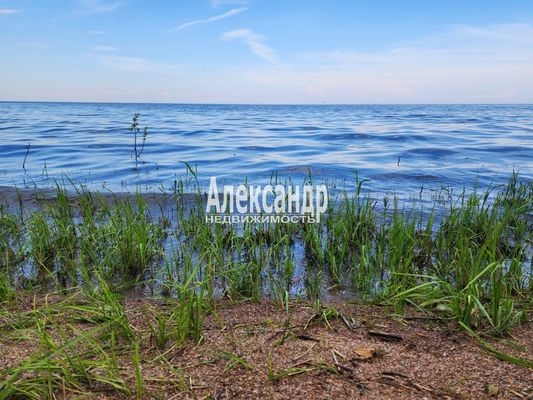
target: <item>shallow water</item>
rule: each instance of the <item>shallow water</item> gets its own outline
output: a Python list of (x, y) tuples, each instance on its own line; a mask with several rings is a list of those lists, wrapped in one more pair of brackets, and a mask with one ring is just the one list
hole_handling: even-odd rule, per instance
[[(219, 184), (240, 184), (246, 180), (252, 184), (267, 184), (274, 175), (300, 184), (310, 172), (314, 182), (337, 182), (337, 186), (352, 185), (355, 177), (369, 180), (368, 186), (377, 193), (395, 193), (401, 195), (417, 193), (423, 188), (488, 186), (505, 182), (514, 169), (525, 179), (533, 179), (533, 105), (205, 105), (0, 102), (0, 186), (33, 187), (50, 187), (67, 177), (94, 190), (108, 189), (117, 192), (139, 190), (153, 192), (172, 187), (174, 181), (186, 176), (185, 162), (196, 167), (202, 184), (208, 186), (210, 176), (217, 176)], [(132, 156), (134, 137), (129, 128), (135, 112), (140, 113), (140, 127), (147, 125), (149, 133), (138, 169)]]

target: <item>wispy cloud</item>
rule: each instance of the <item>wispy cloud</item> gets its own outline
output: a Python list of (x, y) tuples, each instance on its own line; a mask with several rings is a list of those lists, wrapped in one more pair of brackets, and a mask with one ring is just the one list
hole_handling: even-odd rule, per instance
[(474, 40), (483, 41), (487, 40), (506, 41), (530, 42), (533, 37), (533, 27), (527, 24), (519, 23), (509, 23), (507, 24), (497, 24), (483, 27), (468, 25), (458, 25), (451, 28), (448, 32), (422, 39), (420, 43), (451, 42), (460, 42), (466, 38), (470, 39), (470, 44)]
[(78, 13), (86, 15), (95, 14), (105, 13), (114, 11), (121, 6), (121, 2), (108, 2), (100, 0), (78, 0), (79, 8), (80, 6)]
[(0, 7), (0, 15), (6, 15), (19, 13), (22, 11), (19, 9), (1, 9)]
[(110, 69), (127, 73), (148, 73), (152, 75), (154, 74), (158, 76), (173, 76), (180, 72), (181, 70), (180, 66), (176, 65), (162, 63), (142, 57), (116, 55), (112, 55), (100, 53), (94, 53), (87, 56), (105, 67)]
[(37, 49), (47, 49), (51, 46), (49, 42), (33, 39), (30, 39), (15, 43), (19, 46), (32, 48)]
[(119, 50), (118, 48), (112, 46), (96, 45), (94, 46), (92, 46), (92, 50), (98, 52), (111, 52)]
[(211, 0), (211, 4), (213, 7), (217, 7), (229, 5), (244, 5), (249, 4), (250, 0)]
[[(305, 87), (311, 99), (342, 99), (346, 102), (479, 102), (530, 102), (530, 93), (533, 88), (530, 77), (533, 73), (533, 26), (525, 24), (500, 24), (487, 26), (454, 26), (438, 34), (403, 43), (399, 46), (386, 48), (370, 52), (362, 52), (355, 49), (333, 49), (329, 51), (294, 55), (295, 63), (290, 70), (281, 72), (274, 70), (252, 76), (256, 80), (265, 80), (269, 73), (272, 81), (276, 79), (293, 87)], [(257, 82), (257, 87), (266, 84)]]
[(348, 50), (331, 50), (333, 51), (320, 52), (316, 52), (296, 54), (296, 59), (301, 59), (308, 63), (311, 62), (315, 64), (335, 64), (339, 65), (346, 64), (367, 64), (383, 62), (387, 61), (389, 59), (387, 54), (383, 53), (364, 52)]
[(236, 15), (246, 10), (248, 10), (246, 7), (236, 8), (228, 11), (222, 14), (214, 16), (209, 18), (190, 21), (183, 24), (175, 28), (170, 29), (169, 31), (180, 31), (187, 28), (198, 24), (202, 24), (209, 23), (228, 18)]
[[(61, 15), (52, 20), (55, 22), (67, 20), (74, 18), (87, 17), (94, 15), (113, 12), (119, 8), (123, 3), (123, 1), (118, 1), (110, 2), (106, 0), (78, 0), (71, 2), (73, 3), (72, 8), (70, 13)], [(101, 34), (100, 31), (90, 31), (85, 32), (88, 34)]]
[(104, 35), (105, 33), (104, 31), (98, 30), (90, 30), (86, 31), (86, 34), (91, 35)]
[(116, 70), (132, 72), (144, 72), (152, 70), (157, 66), (157, 64), (145, 58), (139, 57), (120, 56), (100, 55), (93, 55), (92, 57), (97, 60), (101, 64)]
[(275, 51), (267, 45), (263, 43), (263, 38), (249, 29), (239, 29), (226, 32), (221, 36), (221, 40), (227, 41), (234, 40), (240, 40), (245, 43), (249, 47), (253, 54), (272, 64), (278, 63), (278, 58)]
[(486, 27), (466, 26), (453, 27), (442, 34), (422, 38), (406, 43), (399, 47), (389, 48), (374, 52), (362, 52), (355, 50), (333, 50), (325, 52), (298, 54), (296, 58), (315, 65), (334, 65), (338, 67), (347, 67), (362, 68), (370, 64), (398, 68), (402, 65), (412, 65), (417, 70), (421, 70), (430, 66), (435, 67), (463, 67), (469, 65), (484, 68), (490, 65), (501, 65), (519, 62), (526, 63), (533, 61), (533, 27), (523, 24), (506, 24)]

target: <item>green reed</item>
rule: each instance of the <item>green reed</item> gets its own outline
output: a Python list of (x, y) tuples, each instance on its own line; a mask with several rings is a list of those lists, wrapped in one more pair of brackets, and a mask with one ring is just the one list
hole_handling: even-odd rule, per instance
[(58, 185), (56, 189), (56, 197), (54, 203), (49, 208), (48, 213), (51, 218), (53, 230), (56, 264), (56, 272), (59, 286), (64, 288), (73, 285), (77, 284), (77, 264), (77, 232), (75, 224), (75, 211), (70, 199), (65, 189)]
[(130, 132), (134, 133), (134, 146), (132, 155), (134, 156), (135, 160), (135, 168), (138, 169), (138, 161), (142, 154), (144, 150), (145, 144), (148, 134), (148, 128), (146, 125), (142, 130), (142, 134), (141, 143), (139, 147), (138, 140), (138, 136), (141, 132), (141, 128), (139, 126), (140, 113), (135, 113), (132, 119), (132, 123), (130, 126)]
[(13, 280), (13, 273), (20, 264), (23, 259), (23, 252), (21, 246), (22, 232), (20, 228), (21, 224), (17, 215), (10, 214), (4, 205), (0, 205), (0, 303), (10, 300), (14, 297), (14, 291), (11, 284)]
[[(125, 285), (155, 285), (157, 279), (168, 295), (184, 299), (183, 315), (191, 315), (199, 303), (212, 304), (220, 297), (258, 301), (267, 294), (283, 304), (291, 292), (316, 300), (329, 288), (351, 289), (355, 296), (366, 300), (391, 302), (400, 308), (407, 304), (438, 305), (441, 298), (448, 299), (440, 305), (469, 325), (502, 326), (501, 333), (507, 331), (504, 313), (518, 315), (532, 294), (532, 233), (533, 185), (519, 180), (515, 173), (506, 184), (481, 193), (476, 192), (447, 196), (449, 192), (437, 193), (434, 203), (427, 206), (401, 202), (395, 198), (372, 199), (367, 193), (363, 181), (356, 179), (354, 193), (338, 190), (330, 200), (328, 210), (317, 224), (246, 223), (241, 225), (208, 223), (205, 219), (205, 200), (196, 169), (186, 164), (186, 178), (176, 181), (172, 193), (176, 199), (173, 210), (160, 209), (161, 216), (152, 216), (145, 198), (139, 192), (134, 196), (102, 195), (74, 186), (74, 196), (58, 185), (55, 197), (23, 219), (0, 208), (2, 263), (0, 286), (6, 298), (15, 283), (16, 269), (26, 261), (35, 266), (35, 280), (46, 285), (67, 288), (79, 285), (97, 285), (100, 275), (114, 291)], [(490, 315), (481, 322), (478, 318), (466, 319), (469, 314)], [(498, 265), (498, 272), (486, 272), (489, 265)], [(455, 306), (447, 300), (454, 296), (458, 299)], [(295, 284), (302, 286), (295, 292)]]
[(52, 279), (55, 268), (55, 257), (57, 249), (52, 227), (48, 220), (46, 215), (42, 212), (36, 212), (31, 217), (29, 223), (30, 248), (30, 252), (37, 270), (37, 277), (39, 284), (43, 284)]
[[(320, 300), (330, 287), (352, 289), (354, 299), (390, 304), (400, 311), (406, 307), (417, 307), (443, 318), (454, 320), (469, 333), (485, 332), (504, 337), (512, 327), (525, 321), (533, 298), (533, 184), (512, 175), (507, 184), (482, 192), (464, 192), (451, 196), (439, 192), (430, 207), (398, 201), (395, 197), (376, 200), (365, 194), (362, 181), (357, 180), (355, 193), (340, 191), (331, 199), (329, 208), (318, 224), (211, 224), (205, 221), (205, 201), (196, 170), (187, 164), (187, 177), (174, 185), (175, 207), (167, 215), (153, 216), (144, 196), (103, 195), (73, 186), (74, 195), (58, 185), (55, 197), (41, 202), (36, 210), (11, 212), (6, 206), (0, 206), (0, 302), (6, 309), (0, 331), (1, 340), (38, 340), (39, 347), (16, 365), (0, 372), (0, 398), (53, 398), (99, 391), (104, 395), (110, 392), (141, 398), (149, 394), (149, 380), (143, 374), (143, 347), (148, 341), (161, 351), (201, 340), (204, 316), (215, 309), (219, 297), (260, 302), (267, 294), (286, 310), (298, 277), (303, 283), (300, 293), (316, 303), (316, 321), (329, 325), (329, 319), (339, 317), (335, 310), (323, 307)], [(145, 310), (144, 317), (150, 332), (139, 332), (132, 328), (120, 291), (126, 284), (143, 287), (158, 279), (170, 297), (165, 308)], [(63, 290), (64, 301), (52, 304), (47, 301), (26, 313), (9, 312), (22, 278), (38, 283), (33, 289)], [(22, 265), (33, 266), (33, 273), (23, 272)], [(134, 371), (126, 377), (124, 370)]]

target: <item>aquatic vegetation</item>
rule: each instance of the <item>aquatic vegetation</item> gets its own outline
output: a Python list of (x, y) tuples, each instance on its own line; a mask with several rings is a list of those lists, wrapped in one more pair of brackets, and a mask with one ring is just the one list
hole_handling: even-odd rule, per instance
[[(429, 210), (394, 199), (375, 200), (363, 192), (363, 182), (357, 181), (355, 193), (336, 192), (319, 224), (252, 222), (240, 224), (211, 224), (205, 220), (205, 202), (195, 169), (188, 165), (188, 180), (177, 182), (173, 191), (160, 196), (166, 207), (140, 193), (133, 195), (91, 193), (83, 187), (56, 187), (55, 196), (40, 201), (35, 209), (11, 212), (7, 206), (0, 207), (0, 303), (11, 304), (22, 279), (27, 289), (45, 292), (59, 290), (67, 296), (63, 302), (52, 305), (46, 303), (32, 312), (15, 316), (1, 330), (30, 329), (38, 334), (41, 348), (18, 365), (2, 372), (1, 398), (23, 396), (30, 398), (53, 398), (56, 390), (77, 391), (92, 388), (109, 388), (140, 399), (147, 389), (141, 353), (147, 342), (163, 352), (201, 340), (205, 315), (216, 312), (217, 299), (225, 298), (258, 302), (268, 296), (287, 312), (291, 298), (304, 297), (315, 303), (316, 315), (312, 321), (328, 325), (339, 316), (335, 309), (324, 307), (321, 300), (339, 292), (356, 300), (390, 304), (400, 313), (406, 307), (417, 307), (440, 318), (454, 320), (473, 336), (482, 331), (504, 337), (512, 327), (525, 321), (533, 295), (533, 184), (511, 176), (508, 185), (481, 193), (462, 193), (452, 197), (438, 196)], [(134, 331), (125, 312), (123, 295), (128, 288), (137, 288), (169, 299), (165, 307), (145, 309), (146, 333)], [(121, 371), (123, 352), (133, 352), (128, 379)], [(247, 367), (247, 361), (229, 352), (230, 365)], [(88, 324), (88, 330), (75, 330), (67, 321)], [(490, 350), (501, 359), (507, 356)]]
[[(170, 296), (183, 296), (193, 287), (196, 294), (201, 287), (209, 303), (222, 296), (257, 301), (266, 294), (282, 302), (287, 295), (318, 299), (324, 290), (351, 291), (355, 296), (375, 301), (395, 299), (398, 303), (413, 302), (414, 288), (430, 283), (441, 291), (448, 287), (459, 291), (481, 287), (483, 297), (492, 298), (496, 295), (490, 292), (499, 281), (504, 282), (501, 298), (525, 298), (532, 289), (531, 281), (533, 184), (521, 182), (515, 174), (506, 186), (479, 194), (465, 192), (447, 200), (439, 196), (429, 211), (385, 197), (382, 204), (363, 192), (361, 181), (357, 181), (355, 193), (337, 191), (319, 223), (294, 223), (248, 222), (241, 224), (216, 224), (205, 222), (205, 204), (196, 170), (187, 164), (188, 179), (175, 184), (173, 206), (150, 205), (142, 194), (121, 196), (93, 193), (76, 186), (70, 195), (64, 187), (57, 186), (55, 196), (19, 222), (19, 216), (2, 209), (0, 222), (4, 227), (1, 240), (4, 280), (15, 283), (14, 276), (23, 274), (40, 285), (57, 286), (64, 289), (82, 284), (94, 284), (98, 273), (111, 285), (153, 286), (159, 282)], [(498, 273), (481, 273), (490, 265), (499, 265)], [(22, 272), (21, 265), (33, 265), (32, 273)]]
[(30, 245), (30, 252), (34, 261), (34, 265), (37, 270), (37, 279), (40, 284), (44, 284), (48, 281), (53, 279), (53, 273), (55, 269), (54, 261), (57, 249), (55, 245), (52, 228), (45, 215), (43, 212), (36, 212), (31, 216), (29, 225)]
[(135, 159), (135, 168), (138, 169), (138, 161), (142, 154), (144, 150), (146, 139), (148, 135), (148, 128), (146, 125), (142, 130), (142, 138), (140, 138), (141, 142), (140, 149), (138, 143), (138, 136), (141, 132), (141, 128), (139, 126), (139, 121), (140, 115), (139, 113), (135, 113), (132, 119), (132, 123), (130, 126), (130, 131), (134, 133), (134, 142), (133, 155)]
[(4, 206), (0, 205), (0, 303), (4, 301), (14, 298), (14, 291), (11, 283), (13, 279), (13, 272), (17, 270), (23, 258), (22, 250), (20, 244), (22, 237), (19, 220), (18, 216), (9, 213)]
[(129, 199), (121, 200), (115, 200), (116, 205), (108, 215), (106, 223), (101, 226), (100, 234), (106, 247), (104, 254), (104, 267), (107, 273), (116, 273), (134, 280), (143, 279), (151, 262), (161, 253), (161, 241), (164, 237), (163, 228), (152, 221), (144, 199), (138, 194), (135, 200), (137, 204), (133, 205)]

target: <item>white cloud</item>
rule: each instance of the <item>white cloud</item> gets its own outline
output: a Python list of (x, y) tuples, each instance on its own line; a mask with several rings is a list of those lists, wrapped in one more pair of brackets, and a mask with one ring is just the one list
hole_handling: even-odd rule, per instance
[(490, 65), (501, 65), (519, 62), (529, 63), (533, 61), (533, 29), (526, 25), (500, 25), (488, 28), (484, 28), (469, 26), (456, 27), (443, 34), (424, 38), (408, 43), (401, 47), (391, 48), (374, 52), (362, 52), (354, 50), (334, 50), (322, 52), (297, 54), (295, 58), (317, 65), (334, 65), (348, 67), (361, 68), (368, 64), (388, 66), (392, 68), (404, 65), (412, 65), (414, 69), (420, 70), (430, 66), (471, 66), (476, 65), (481, 68)]
[(239, 29), (226, 32), (219, 38), (225, 41), (236, 40), (240, 40), (249, 46), (250, 49), (255, 55), (272, 64), (278, 64), (278, 58), (274, 50), (262, 42), (263, 38), (255, 33), (249, 29)]
[[(236, 96), (240, 95), (242, 100), (257, 99), (262, 102), (290, 102), (393, 103), (481, 103), (514, 102), (533, 103), (533, 29), (531, 25), (517, 24), (507, 24), (480, 27), (472, 26), (451, 27), (442, 34), (424, 38), (374, 52), (364, 52), (352, 48), (296, 54), (282, 64), (239, 67), (225, 73), (225, 83), (240, 88), (228, 93), (228, 102), (237, 101)], [(261, 41), (252, 31), (242, 29), (225, 33), (221, 38), (226, 40)]]
[[(243, 44), (263, 60), (271, 61), (252, 65), (237, 62), (227, 66), (205, 63), (192, 57), (184, 59), (190, 65), (181, 65), (179, 60), (159, 62), (156, 58), (133, 57), (93, 50), (87, 56), (98, 68), (91, 64), (85, 82), (79, 82), (79, 74), (73, 72), (69, 78), (67, 68), (63, 73), (39, 75), (40, 79), (32, 78), (35, 83), (22, 88), (21, 79), (2, 78), (1, 86), (10, 98), (34, 98), (41, 89), (61, 87), (67, 92), (70, 100), (148, 101), (238, 103), (466, 103), (533, 102), (533, 24), (508, 24), (487, 26), (452, 26), (439, 34), (371, 51), (361, 51), (355, 47), (338, 48), (333, 45), (329, 48), (283, 57), (283, 63), (277, 63), (276, 52), (266, 45), (267, 41), (250, 29), (229, 30), (218, 39), (227, 41), (226, 46)], [(93, 43), (112, 44), (105, 37), (93, 37)], [(52, 86), (48, 80), (49, 76), (58, 76)], [(37, 46), (46, 43), (31, 42), (23, 44)]]
[(15, 43), (19, 46), (27, 47), (31, 48), (40, 49), (47, 49), (51, 46), (49, 42), (37, 40), (32, 38), (19, 42)]
[(211, 4), (213, 7), (217, 7), (229, 5), (244, 5), (249, 4), (250, 0), (211, 0)]
[(415, 71), (423, 74), (429, 71), (446, 70), (457, 72), (478, 68), (481, 76), (483, 71), (493, 68), (504, 70), (518, 66), (533, 69), (533, 29), (527, 25), (519, 24), (515, 25), (497, 25), (489, 27), (479, 27), (469, 26), (455, 27), (442, 34), (424, 38), (408, 43), (401, 47), (391, 48), (373, 52), (362, 52), (354, 50), (334, 50), (323, 52), (296, 54), (295, 59), (305, 65), (313, 65), (317, 68), (336, 68), (341, 71), (348, 70), (359, 72), (369, 69), (388, 71), (389, 76), (394, 75), (403, 70)]
[[(98, 14), (108, 13), (112, 12), (116, 10), (122, 5), (122, 1), (108, 2), (104, 0), (77, 0), (72, 2), (73, 4), (73, 8), (71, 12), (67, 14), (57, 16), (53, 21), (56, 22), (67, 20), (74, 18), (86, 17)], [(103, 32), (95, 30), (90, 30), (85, 32), (88, 34), (103, 34)]]
[(421, 43), (428, 42), (457, 41), (461, 41), (467, 38), (471, 40), (495, 40), (499, 42), (504, 41), (520, 41), (518, 42), (531, 41), (533, 38), (533, 28), (527, 24), (516, 23), (514, 24), (497, 24), (486, 27), (482, 27), (467, 25), (459, 25), (454, 27), (448, 32), (421, 40)]
[(238, 14), (248, 9), (243, 7), (241, 8), (237, 8), (230, 10), (225, 13), (208, 18), (196, 20), (184, 23), (176, 28), (171, 29), (168, 31), (180, 31), (184, 29), (198, 24), (202, 24), (209, 23), (228, 18)]
[(84, 15), (105, 13), (114, 11), (121, 6), (121, 2), (116, 2), (110, 3), (100, 0), (78, 0), (79, 8), (80, 6), (79, 13)]
[[(174, 65), (161, 63), (146, 58), (129, 56), (111, 55), (103, 53), (88, 54), (89, 57), (108, 69), (118, 71), (129, 73), (150, 73), (150, 82), (154, 76), (165, 77), (174, 76), (181, 73), (181, 67), (178, 65)], [(126, 73), (124, 76), (128, 76)]]
[(117, 48), (112, 46), (94, 45), (96, 46), (92, 46), (92, 50), (98, 52), (111, 52), (116, 51), (119, 49)]
[(105, 33), (104, 31), (98, 30), (90, 30), (86, 31), (86, 34), (91, 35), (104, 35)]
[(295, 55), (296, 59), (303, 60), (306, 62), (331, 64), (345, 64), (374, 63), (387, 61), (388, 57), (386, 54), (375, 52), (365, 52), (346, 50), (332, 50), (332, 51), (309, 53), (303, 53)]
[(156, 69), (159, 65), (147, 59), (139, 57), (119, 56), (93, 55), (93, 58), (97, 60), (101, 64), (116, 70), (132, 72), (144, 72)]
[(18, 9), (0, 9), (0, 15), (5, 15), (19, 13), (22, 11)]

